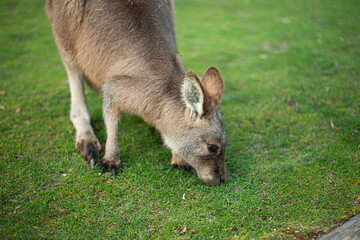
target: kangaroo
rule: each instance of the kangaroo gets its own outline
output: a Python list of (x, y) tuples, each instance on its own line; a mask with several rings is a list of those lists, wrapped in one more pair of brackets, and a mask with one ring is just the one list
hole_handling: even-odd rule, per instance
[[(218, 185), (226, 180), (225, 152), (227, 139), (225, 129), (221, 119), (220, 108), (224, 87), (222, 76), (215, 67), (209, 67), (200, 79), (194, 72), (186, 70), (176, 47), (174, 13), (175, 9), (174, 0), (46, 0), (46, 13), (51, 24), (54, 38), (68, 75), (71, 97), (70, 118), (76, 130), (76, 148), (91, 166), (100, 166), (101, 170), (111, 169), (115, 177), (116, 171), (123, 171), (124, 162), (121, 162), (118, 141), (118, 122), (122, 113), (128, 113), (140, 116), (159, 131), (165, 144), (172, 152), (171, 166), (184, 170), (191, 170), (207, 185)], [(93, 89), (103, 93), (103, 115), (107, 133), (104, 157), (99, 161), (100, 144), (90, 124), (90, 114), (84, 92), (84, 81)]]

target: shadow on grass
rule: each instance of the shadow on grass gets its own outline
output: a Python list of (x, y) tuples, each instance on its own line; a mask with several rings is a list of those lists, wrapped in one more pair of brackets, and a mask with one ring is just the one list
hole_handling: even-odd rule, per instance
[[(160, 135), (158, 131), (152, 126), (143, 121), (143, 119), (139, 117), (133, 115), (123, 114), (119, 122), (118, 139), (119, 146), (120, 148), (121, 160), (125, 162), (134, 158), (132, 157), (139, 154), (145, 156), (150, 154), (154, 152), (158, 153), (164, 151), (163, 147), (163, 143)], [(92, 118), (91, 123), (93, 127), (94, 131), (100, 142), (102, 149), (100, 153), (100, 159), (105, 154), (106, 134), (106, 127), (102, 117), (97, 115)], [(131, 146), (124, 150), (122, 147), (122, 142), (125, 142)], [(160, 161), (156, 159), (157, 163), (160, 163)]]

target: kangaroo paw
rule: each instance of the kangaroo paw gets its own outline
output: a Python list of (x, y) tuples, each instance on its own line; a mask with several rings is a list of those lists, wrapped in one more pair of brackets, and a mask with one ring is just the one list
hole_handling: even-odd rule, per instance
[(181, 166), (176, 164), (172, 164), (171, 166), (171, 170), (173, 170), (175, 168), (179, 168), (182, 172), (183, 174), (185, 170), (187, 170), (189, 170), (185, 168), (187, 167), (183, 166)]
[(195, 169), (190, 166), (183, 160), (175, 154), (173, 152), (173, 155), (171, 163), (171, 170), (175, 169), (173, 168), (177, 168), (180, 169), (183, 174), (185, 170), (194, 172), (196, 176), (196, 172)]
[(187, 167), (185, 166), (181, 166), (180, 164), (180, 166), (176, 164), (172, 164), (171, 166), (171, 170), (174, 170), (172, 169), (177, 168), (181, 170), (183, 174), (185, 170), (193, 172), (197, 177), (197, 173), (196, 170), (192, 167), (187, 165)]
[(76, 148), (81, 154), (86, 161), (93, 167), (94, 167), (98, 160), (99, 156), (99, 152), (101, 148), (101, 147), (97, 139), (92, 141), (88, 141), (83, 139), (80, 139), (80, 140), (76, 142)]

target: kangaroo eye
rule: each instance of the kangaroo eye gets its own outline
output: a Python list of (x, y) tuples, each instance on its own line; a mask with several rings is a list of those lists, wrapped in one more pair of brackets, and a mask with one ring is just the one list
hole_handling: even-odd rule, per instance
[(211, 144), (209, 144), (208, 147), (209, 152), (213, 153), (217, 153), (218, 149), (219, 148), (215, 145)]

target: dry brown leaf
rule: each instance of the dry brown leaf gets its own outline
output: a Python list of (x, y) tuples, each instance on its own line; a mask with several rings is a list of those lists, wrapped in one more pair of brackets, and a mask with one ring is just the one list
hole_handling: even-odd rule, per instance
[(265, 54), (260, 54), (260, 58), (263, 59), (267, 59), (269, 57)]
[(186, 226), (182, 228), (181, 228), (179, 232), (181, 233), (185, 233), (187, 231), (187, 227)]
[(331, 122), (331, 127), (335, 130), (340, 130), (340, 128), (334, 125), (332, 121)]
[(0, 95), (5, 95), (5, 91), (0, 91)]
[(34, 226), (30, 226), (34, 229), (38, 229), (40, 227)]
[(15, 112), (18, 113), (19, 113), (21, 109), (19, 108), (17, 108)]

